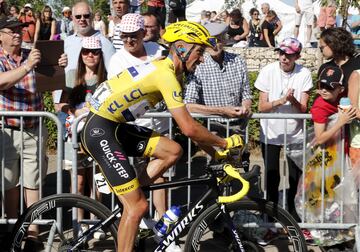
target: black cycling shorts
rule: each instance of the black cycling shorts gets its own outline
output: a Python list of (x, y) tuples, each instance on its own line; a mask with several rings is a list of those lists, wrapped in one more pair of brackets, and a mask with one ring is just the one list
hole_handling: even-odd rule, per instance
[(141, 156), (150, 157), (153, 153), (160, 138), (159, 134), (147, 128), (126, 123), (119, 123), (109, 120), (90, 112), (88, 116), (83, 130), (81, 136), (81, 141), (85, 149), (94, 159), (99, 165), (102, 172), (115, 194), (119, 195), (127, 193), (136, 189), (140, 186), (134, 168), (129, 164), (128, 156), (141, 157)]

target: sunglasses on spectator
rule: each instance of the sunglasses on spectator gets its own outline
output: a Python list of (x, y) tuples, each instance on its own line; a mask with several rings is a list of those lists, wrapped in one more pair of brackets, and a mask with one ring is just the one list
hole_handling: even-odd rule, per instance
[(79, 20), (83, 17), (85, 19), (89, 19), (91, 15), (92, 14), (84, 14), (80, 15), (75, 15), (75, 17), (78, 21)]
[(122, 33), (120, 36), (120, 39), (125, 42), (129, 40), (128, 39), (133, 42), (138, 40), (138, 34), (136, 31), (135, 33), (131, 33), (127, 34)]
[(330, 91), (334, 91), (336, 88), (341, 86), (341, 83), (336, 82), (332, 82), (328, 84), (329, 83), (324, 83), (320, 81), (318, 81), (319, 90), (320, 89), (324, 89)]
[(90, 49), (84, 48), (81, 50), (81, 54), (84, 55), (90, 55), (88, 54), (92, 53), (92, 55), (100, 55), (101, 51), (101, 49)]
[(254, 13), (252, 14), (258, 16), (260, 14), (258, 13)]

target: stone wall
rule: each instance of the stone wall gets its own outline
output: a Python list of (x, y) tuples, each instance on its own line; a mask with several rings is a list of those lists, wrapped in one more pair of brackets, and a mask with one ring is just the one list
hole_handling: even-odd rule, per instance
[[(273, 49), (269, 48), (237, 48), (229, 47), (225, 49), (227, 51), (239, 54), (243, 56), (246, 59), (249, 72), (250, 71), (258, 71), (264, 66), (268, 64), (277, 60), (279, 55)], [(313, 72), (316, 73), (323, 60), (321, 52), (317, 49), (311, 48), (304, 48), (301, 54), (301, 58), (296, 62), (308, 68)]]

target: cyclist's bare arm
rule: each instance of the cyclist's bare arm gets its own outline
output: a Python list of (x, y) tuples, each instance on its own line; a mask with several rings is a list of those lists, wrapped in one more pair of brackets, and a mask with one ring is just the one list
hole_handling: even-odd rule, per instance
[(215, 146), (226, 149), (227, 143), (224, 139), (217, 136), (208, 131), (208, 130), (199, 123), (194, 120), (189, 113), (185, 106), (176, 108), (169, 110), (175, 120), (183, 133), (185, 135), (201, 145), (208, 146)]

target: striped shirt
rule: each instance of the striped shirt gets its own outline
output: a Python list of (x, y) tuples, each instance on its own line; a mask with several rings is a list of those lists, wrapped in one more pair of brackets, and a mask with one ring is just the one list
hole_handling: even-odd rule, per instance
[[(24, 76), (20, 81), (13, 86), (5, 90), (0, 90), (0, 111), (44, 111), (44, 106), (42, 100), (42, 95), (36, 92), (35, 85), (35, 72), (36, 71), (32, 70)], [(22, 58), (19, 66), (14, 59), (1, 48), (0, 49), (0, 71), (5, 72), (13, 70), (25, 64), (27, 60), (28, 53), (22, 50)], [(13, 127), (20, 127), (20, 118), (6, 117), (5, 120), (5, 125)], [(28, 128), (32, 127), (38, 122), (38, 118), (24, 117), (24, 123), (23, 127)]]
[[(202, 104), (203, 105), (220, 107), (221, 106), (242, 106), (242, 101), (245, 100), (252, 99), (248, 76), (247, 66), (245, 61), (241, 56), (224, 51), (224, 59), (221, 67), (216, 61), (214, 61), (210, 55), (205, 55), (203, 64), (198, 65), (194, 74), (188, 76), (188, 83), (185, 90), (184, 103)], [(221, 122), (226, 122), (226, 119), (217, 119)]]
[(114, 48), (115, 46), (116, 51), (118, 51), (124, 47), (124, 42), (121, 40), (120, 35), (121, 34), (120, 27), (120, 23), (119, 23), (115, 25), (114, 28), (112, 41)]

